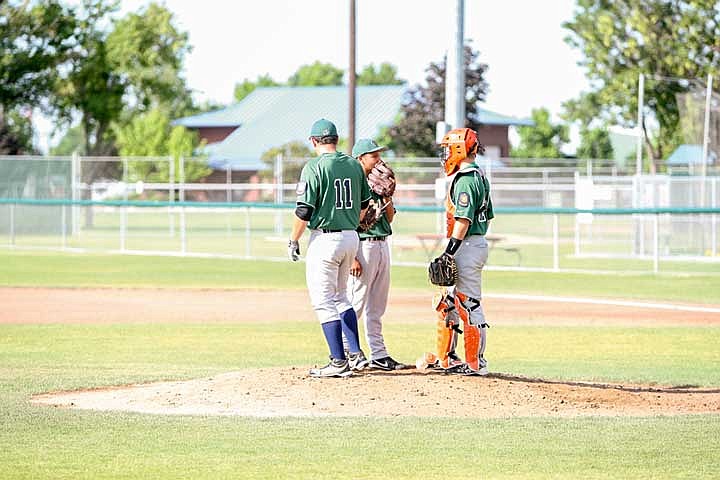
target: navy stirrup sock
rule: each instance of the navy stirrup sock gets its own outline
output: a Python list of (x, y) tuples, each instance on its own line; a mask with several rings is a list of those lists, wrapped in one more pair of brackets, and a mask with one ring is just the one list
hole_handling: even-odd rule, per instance
[(347, 340), (350, 352), (355, 353), (361, 351), (359, 343), (359, 337), (356, 312), (351, 308), (340, 314), (342, 328), (342, 332)]
[(342, 337), (342, 329), (340, 320), (336, 320), (321, 324), (327, 342), (330, 350), (331, 356), (335, 359), (346, 359), (343, 346)]

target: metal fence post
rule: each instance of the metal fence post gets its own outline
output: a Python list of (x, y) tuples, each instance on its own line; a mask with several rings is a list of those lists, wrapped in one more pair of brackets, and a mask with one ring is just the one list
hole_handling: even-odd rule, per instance
[(168, 200), (171, 205), (168, 207), (169, 219), (169, 236), (174, 239), (175, 231), (175, 215), (174, 208), (172, 205), (175, 201), (175, 164), (174, 157), (170, 156), (169, 159), (169, 185)]
[[(575, 252), (576, 257), (580, 255), (580, 231), (579, 214), (575, 214), (574, 216), (575, 236), (574, 234)], [(575, 180), (575, 185), (579, 184), (578, 183), (579, 177), (579, 172), (575, 170), (574, 174)], [(577, 195), (577, 192), (574, 193)]]
[(659, 269), (659, 214), (654, 214), (653, 219), (653, 269), (654, 273), (658, 273)]
[(67, 205), (61, 205), (61, 224), (62, 248), (64, 251), (67, 247)]
[[(717, 254), (717, 214), (713, 213), (711, 216), (711, 254), (714, 258)], [(713, 208), (717, 208), (718, 186), (718, 178), (712, 178), (711, 204)]]
[[(180, 211), (180, 226), (181, 248), (181, 254), (185, 256), (187, 249), (186, 227), (185, 206), (181, 204)], [(184, 204), (185, 200), (185, 173), (184, 156), (179, 156), (179, 177), (180, 183), (179, 190), (180, 202)]]
[(245, 256), (248, 260), (251, 255), (251, 238), (250, 234), (251, 230), (250, 213), (250, 207), (246, 207), (245, 210), (246, 215), (245, 230)]
[[(281, 204), (283, 201), (283, 154), (278, 154), (275, 159), (275, 187), (276, 191), (275, 200), (275, 204)], [(275, 235), (282, 235), (283, 225), (283, 213), (278, 209), (275, 216)]]
[(15, 203), (12, 203), (9, 205), (10, 209), (10, 244), (14, 247), (16, 242), (15, 227)]
[[(79, 192), (78, 191), (80, 187), (79, 177), (80, 173), (80, 157), (77, 152), (73, 152), (71, 159), (71, 199), (73, 202), (77, 201), (79, 197)], [(79, 232), (79, 213), (80, 215), (79, 207), (74, 203), (73, 204), (71, 210), (72, 235), (77, 235)]]
[[(227, 186), (226, 197), (226, 202), (229, 203), (233, 202), (232, 195), (232, 172), (230, 162), (228, 162), (226, 169), (226, 182)], [(227, 230), (226, 235), (228, 238), (231, 237), (232, 233), (231, 218), (232, 220), (232, 209), (228, 207), (228, 212), (226, 218), (226, 224)]]
[[(127, 211), (128, 193), (127, 189), (128, 167), (128, 163), (127, 158), (123, 158), (123, 181), (122, 179), (123, 187), (123, 200), (124, 204), (121, 208), (120, 213), (121, 216), (120, 247), (121, 252), (126, 252), (127, 222)], [(91, 205), (90, 208), (94, 208)]]
[(553, 217), (553, 270), (559, 270), (559, 221), (558, 214), (554, 214)]

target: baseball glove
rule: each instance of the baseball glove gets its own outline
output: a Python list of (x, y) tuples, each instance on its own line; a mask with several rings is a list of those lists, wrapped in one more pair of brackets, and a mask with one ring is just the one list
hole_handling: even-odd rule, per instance
[(394, 172), (387, 164), (379, 160), (368, 175), (368, 183), (372, 191), (383, 197), (391, 197), (394, 193), (396, 186), (396, 181)]
[(382, 213), (379, 209), (375, 202), (371, 200), (364, 214), (360, 219), (359, 225), (358, 229), (362, 232), (365, 232), (371, 229), (379, 219)]
[(442, 286), (453, 286), (457, 282), (458, 276), (457, 264), (456, 263), (455, 258), (448, 254), (444, 254), (434, 259), (429, 265), (428, 272), (430, 282), (435, 285)]

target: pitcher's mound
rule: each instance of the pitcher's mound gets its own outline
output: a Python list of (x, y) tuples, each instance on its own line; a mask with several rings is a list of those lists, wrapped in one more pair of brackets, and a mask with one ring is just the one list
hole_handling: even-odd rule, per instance
[(519, 416), (623, 416), (674, 415), (697, 413), (720, 413), (720, 389), (639, 385), (624, 385), (554, 381), (501, 374), (493, 374), (483, 377), (470, 377), (406, 370), (394, 372), (368, 371), (345, 378), (316, 379), (307, 377), (307, 368), (271, 368), (233, 372), (202, 379), (134, 385), (81, 391), (41, 394), (33, 398), (33, 403), (84, 409), (162, 414), (233, 415), (260, 417), (289, 416), (361, 416), (382, 417), (395, 416), (496, 418)]

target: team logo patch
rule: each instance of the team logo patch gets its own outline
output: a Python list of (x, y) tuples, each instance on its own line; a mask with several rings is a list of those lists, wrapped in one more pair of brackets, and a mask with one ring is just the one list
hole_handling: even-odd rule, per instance
[(307, 186), (307, 182), (303, 181), (301, 181), (297, 183), (296, 190), (296, 194), (298, 195), (302, 195), (305, 193)]
[(469, 205), (470, 201), (470, 197), (468, 193), (466, 192), (461, 192), (458, 198), (458, 202), (459, 206), (464, 207), (470, 206)]

